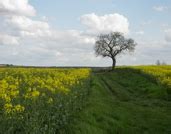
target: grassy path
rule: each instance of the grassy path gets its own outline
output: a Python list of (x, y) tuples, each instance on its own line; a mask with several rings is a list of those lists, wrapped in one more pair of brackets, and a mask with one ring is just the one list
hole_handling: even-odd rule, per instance
[[(118, 70), (111, 73), (94, 74), (92, 80), (91, 87), (92, 87), (87, 106), (84, 110), (79, 113), (81, 114), (76, 115), (75, 119), (68, 129), (67, 127), (67, 133), (72, 134), (149, 134), (153, 133), (158, 134), (171, 134), (171, 102), (166, 101), (162, 99), (158, 99), (162, 93), (161, 90), (162, 87), (151, 81), (146, 77), (142, 75), (132, 71), (128, 70)], [(154, 93), (154, 89), (156, 90)]]

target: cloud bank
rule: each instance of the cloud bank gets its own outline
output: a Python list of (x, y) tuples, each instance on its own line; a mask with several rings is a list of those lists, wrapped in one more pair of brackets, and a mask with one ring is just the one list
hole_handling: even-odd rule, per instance
[(0, 14), (5, 15), (18, 15), (31, 16), (35, 16), (36, 12), (33, 6), (31, 6), (28, 2), (28, 0), (0, 0)]
[(86, 25), (88, 29), (87, 30), (88, 33), (98, 34), (101, 33), (108, 33), (114, 31), (122, 32), (123, 33), (127, 34), (129, 31), (129, 24), (128, 19), (124, 16), (117, 13), (104, 15), (103, 16), (99, 16), (94, 13), (90, 14), (82, 15), (80, 19), (82, 24)]

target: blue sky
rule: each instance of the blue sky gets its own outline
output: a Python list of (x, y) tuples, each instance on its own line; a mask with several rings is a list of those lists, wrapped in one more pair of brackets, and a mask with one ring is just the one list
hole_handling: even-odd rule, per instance
[(69, 1), (65, 0), (61, 1), (48, 0), (32, 0), (29, 2), (31, 2), (40, 14), (42, 16), (46, 16), (50, 18), (55, 18), (51, 20), (51, 22), (54, 27), (58, 27), (62, 29), (82, 29), (83, 26), (80, 23), (78, 19), (84, 14), (93, 13), (91, 12), (101, 15), (114, 13), (118, 13), (123, 15), (127, 17), (129, 19), (130, 25), (131, 30), (140, 30), (141, 28), (142, 23), (151, 21), (152, 25), (148, 26), (146, 26), (142, 29), (147, 32), (146, 35), (148, 36), (152, 34), (153, 35), (152, 37), (156, 38), (156, 36), (161, 38), (161, 28), (162, 24), (166, 24), (171, 25), (171, 8), (166, 11), (158, 12), (153, 9), (153, 7), (158, 6), (164, 6), (171, 5), (171, 1), (167, 0), (134, 0), (86, 0), (82, 1), (78, 0)]
[(149, 21), (149, 20), (157, 22), (157, 24), (165, 23), (165, 22), (169, 23), (171, 22), (170, 15), (170, 9), (166, 11), (162, 12), (157, 12), (152, 8), (155, 6), (164, 6), (171, 5), (171, 1), (167, 0), (138, 0), (86, 0), (82, 1), (78, 0), (69, 1), (65, 0), (61, 1), (48, 0), (31, 0), (30, 3), (35, 7), (39, 14), (43, 16), (54, 17), (56, 21), (53, 21), (54, 25), (58, 24), (59, 25), (63, 28), (69, 27), (77, 28), (80, 26), (79, 21), (77, 20), (81, 15), (91, 13), (93, 12), (98, 14), (101, 15), (113, 13), (119, 13), (124, 15), (129, 19), (133, 26), (134, 25), (139, 25), (144, 21)]
[[(69, 66), (73, 65), (94, 66), (107, 66), (111, 64), (110, 59), (104, 59), (94, 56), (93, 45), (96, 35), (105, 32), (110, 31), (110, 29), (101, 29), (100, 26), (111, 28), (111, 31), (120, 30), (126, 34), (124, 35), (135, 39), (138, 45), (134, 54), (126, 54), (128, 55), (118, 57), (118, 65), (125, 65), (154, 64), (157, 59), (164, 61), (171, 65), (171, 58), (170, 54), (171, 48), (171, 0), (93, 0), (74, 0), (70, 1), (64, 0), (60, 1), (50, 0), (15, 0), (17, 1), (9, 0), (10, 1), (0, 0), (0, 22), (2, 26), (0, 29), (0, 46), (1, 50), (4, 55), (0, 55), (0, 63), (27, 65), (46, 65)], [(98, 28), (93, 28), (92, 24), (99, 24)], [(112, 22), (111, 27), (109, 22)]]

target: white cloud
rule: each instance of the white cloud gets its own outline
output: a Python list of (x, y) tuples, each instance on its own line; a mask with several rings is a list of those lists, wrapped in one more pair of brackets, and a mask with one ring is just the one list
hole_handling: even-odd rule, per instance
[(52, 35), (54, 36), (51, 36), (51, 40), (57, 41), (56, 40), (63, 44), (64, 44), (68, 45), (66, 46), (70, 48), (71, 47), (83, 48), (84, 49), (95, 43), (95, 38), (92, 36), (87, 35), (83, 32), (75, 30), (71, 30), (61, 31), (57, 30), (59, 31), (54, 31), (56, 32)]
[(82, 24), (86, 25), (88, 28), (88, 33), (96, 34), (103, 33), (107, 33), (117, 31), (117, 32), (121, 32), (127, 34), (129, 31), (129, 24), (128, 19), (124, 16), (116, 13), (112, 14), (108, 14), (101, 16), (99, 16), (94, 13), (90, 14), (88, 14), (81, 16), (80, 21), (81, 19)]
[(36, 12), (34, 8), (28, 3), (28, 0), (0, 0), (0, 14), (5, 15), (18, 15), (31, 16), (35, 16)]
[[(95, 41), (94, 37), (87, 35), (82, 31), (74, 30), (60, 30), (54, 29), (45, 21), (38, 20), (34, 20), (28, 16), (19, 15), (13, 14), (5, 15), (5, 16), (1, 18), (1, 22), (3, 22), (3, 28), (0, 28), (0, 31), (6, 34), (0, 34), (0, 44), (8, 44), (8, 46), (2, 45), (0, 51), (1, 55), (0, 62), (6, 63), (30, 65), (72, 65), (78, 63), (78, 65), (85, 65), (87, 64), (85, 55), (89, 55), (87, 61), (90, 61), (90, 53), (93, 47)], [(80, 63), (80, 59), (82, 59), (81, 61)]]
[(157, 40), (147, 40), (143, 39), (141, 40), (137, 40), (138, 44), (136, 47), (135, 51), (132, 55), (122, 56), (124, 57), (119, 57), (118, 62), (122, 65), (140, 65), (151, 64), (155, 64), (157, 60), (164, 61), (169, 64), (171, 63), (171, 57), (170, 53), (171, 51), (171, 47), (169, 43), (162, 40), (161, 41)]
[(23, 16), (10, 16), (12, 17), (7, 17), (6, 19), (6, 23), (11, 27), (14, 29), (19, 31), (22, 36), (32, 36), (34, 38), (39, 37), (37, 36), (41, 37), (49, 35), (50, 36), (51, 34), (50, 27), (48, 23), (43, 21), (39, 21), (33, 20), (27, 17)]
[(166, 31), (165, 29), (165, 39), (167, 42), (171, 42), (171, 29), (167, 29)]
[(153, 10), (160, 12), (167, 10), (169, 8), (166, 6), (155, 6), (154, 5)]
[(144, 31), (139, 31), (135, 32), (135, 34), (140, 35), (144, 35)]
[(4, 34), (0, 33), (0, 45), (18, 45), (19, 43), (19, 39), (17, 37), (6, 34)]
[(49, 44), (48, 45), (49, 48), (53, 48), (57, 46), (60, 47), (57, 44), (63, 45), (63, 47), (79, 47), (86, 48), (89, 44), (93, 44), (95, 41), (94, 37), (88, 36), (90, 35), (85, 35), (84, 32), (79, 31), (75, 30), (58, 30), (51, 28), (49, 24), (47, 22), (41, 21), (33, 20), (27, 17), (23, 16), (12, 16), (10, 17), (6, 17), (5, 21), (9, 29), (10, 26), (10, 28), (12, 33), (17, 35), (21, 37), (24, 41), (29, 40), (33, 41), (33, 43), (39, 41), (39, 43), (45, 44)]

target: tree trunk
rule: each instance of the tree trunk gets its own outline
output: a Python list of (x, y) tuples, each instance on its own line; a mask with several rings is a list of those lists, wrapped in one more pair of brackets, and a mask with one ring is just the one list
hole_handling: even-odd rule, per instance
[(112, 58), (113, 63), (112, 66), (112, 70), (114, 70), (116, 65), (116, 59), (114, 58)]

